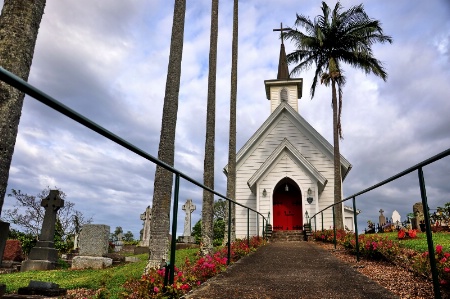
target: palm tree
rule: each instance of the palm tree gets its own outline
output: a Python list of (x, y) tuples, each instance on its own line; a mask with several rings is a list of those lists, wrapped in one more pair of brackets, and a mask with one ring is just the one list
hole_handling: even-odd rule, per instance
[[(172, 166), (174, 165), (175, 135), (177, 116), (179, 90), (180, 84), (184, 29), (186, 4), (186, 0), (175, 0), (168, 70), (166, 82), (164, 103), (159, 147), (158, 154), (159, 159)], [(170, 218), (169, 219), (170, 212), (173, 178), (173, 174), (161, 167), (157, 166), (155, 174), (152, 215), (151, 223), (150, 256), (145, 272), (153, 268), (159, 267), (162, 259), (167, 260), (169, 242)]]
[[(230, 104), (230, 114), (229, 137), (229, 152), (228, 161), (227, 184), (227, 197), (235, 200), (236, 186), (236, 114), (237, 92), (237, 73), (238, 51), (238, 0), (234, 0), (233, 19), (232, 55), (231, 81)], [(235, 206), (233, 203), (231, 214), (231, 233), (230, 240), (234, 242), (235, 236)], [(226, 207), (226, 211), (224, 244), (228, 242), (228, 225), (229, 205), (227, 202)]]
[[(217, 55), (218, 23), (218, 12), (219, 0), (212, 0), (211, 17), (210, 49), (209, 60), (209, 73), (208, 82), (207, 105), (206, 135), (205, 148), (204, 171), (204, 185), (214, 190), (214, 168), (215, 146), (215, 111), (216, 89), (216, 77)], [(201, 251), (203, 255), (213, 254), (213, 232), (214, 194), (206, 190), (203, 190), (202, 220)]]
[[(340, 202), (342, 195), (339, 138), (342, 138), (341, 118), (342, 104), (342, 89), (345, 84), (342, 66), (345, 62), (353, 67), (361, 69), (367, 74), (372, 73), (386, 81), (387, 75), (381, 62), (373, 56), (371, 46), (377, 42), (381, 43), (392, 42), (391, 37), (384, 35), (379, 21), (369, 18), (364, 9), (362, 4), (353, 7), (343, 12), (341, 4), (337, 3), (332, 11), (325, 2), (322, 2), (322, 11), (323, 15), (319, 15), (312, 21), (307, 17), (297, 14), (296, 26), (304, 29), (306, 34), (295, 28), (283, 35), (293, 41), (296, 47), (295, 51), (287, 55), (288, 62), (297, 64), (291, 72), (292, 75), (309, 68), (314, 63), (316, 67), (311, 90), (311, 97), (314, 97), (315, 89), (318, 81), (332, 88), (333, 129), (334, 151), (334, 203)], [(342, 203), (335, 206), (336, 223), (338, 228), (343, 228)], [(336, 84), (338, 89), (336, 92)]]
[[(0, 65), (5, 69), (15, 74), (27, 82), (31, 66), (37, 37), (39, 28), (46, 2), (45, 0), (23, 1), (9, 0), (5, 0), (3, 6), (0, 18)], [(2, 209), (7, 187), (10, 167), (15, 145), (24, 97), (23, 93), (5, 83), (0, 82), (0, 194), (0, 216)]]

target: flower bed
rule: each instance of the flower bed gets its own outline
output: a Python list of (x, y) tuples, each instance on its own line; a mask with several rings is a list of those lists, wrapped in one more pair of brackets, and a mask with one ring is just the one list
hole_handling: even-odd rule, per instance
[[(408, 238), (417, 238), (417, 230), (400, 230), (397, 235), (399, 240), (393, 240), (382, 234), (363, 234), (358, 236), (358, 244), (360, 256), (370, 259), (381, 259), (389, 261), (425, 276), (431, 278), (431, 270), (429, 253), (425, 252), (421, 253), (414, 250), (405, 248), (401, 246), (400, 240), (404, 240)], [(437, 244), (435, 252), (435, 256), (440, 284), (445, 285), (450, 284), (450, 253), (445, 251), (442, 245)], [(336, 238), (337, 244), (342, 245), (344, 248), (352, 253), (356, 253), (356, 242), (354, 233), (341, 230), (336, 231)], [(332, 230), (314, 232), (315, 241), (329, 242), (333, 242), (334, 238), (334, 231)]]
[[(165, 269), (157, 269), (151, 270), (148, 274), (144, 275), (139, 279), (130, 279), (123, 286), (125, 290), (120, 297), (125, 298), (141, 299), (148, 298), (179, 298), (195, 287), (212, 277), (225, 270), (227, 266), (227, 259), (228, 247), (222, 247), (215, 252), (212, 256), (200, 256), (193, 262), (186, 258), (184, 266), (179, 269), (175, 267), (174, 283), (164, 288), (163, 285), (165, 273)], [(247, 240), (238, 240), (232, 243), (231, 250), (231, 263), (235, 262), (244, 256), (256, 250), (257, 247), (265, 244), (264, 238), (258, 237), (254, 237), (250, 239), (249, 246), (247, 244)]]

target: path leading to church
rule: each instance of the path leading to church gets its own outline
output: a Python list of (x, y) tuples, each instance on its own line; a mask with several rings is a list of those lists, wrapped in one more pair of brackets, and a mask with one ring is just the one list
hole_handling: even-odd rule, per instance
[(209, 299), (228, 298), (257, 299), (326, 298), (369, 298), (373, 299), (380, 298), (399, 298), (375, 282), (369, 279), (335, 257), (325, 250), (310, 242), (284, 242), (282, 243), (272, 243), (260, 248), (254, 253), (242, 259), (227, 269), (227, 271), (213, 278), (185, 297), (191, 299)]

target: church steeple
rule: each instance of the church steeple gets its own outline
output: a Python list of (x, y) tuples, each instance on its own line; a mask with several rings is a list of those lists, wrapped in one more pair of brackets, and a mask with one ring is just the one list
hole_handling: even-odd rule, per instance
[(298, 101), (302, 96), (302, 88), (303, 80), (300, 78), (290, 78), (285, 48), (282, 33), (292, 29), (288, 28), (283, 28), (282, 23), (281, 24), (280, 29), (273, 29), (273, 31), (281, 31), (281, 43), (279, 61), (277, 79), (265, 80), (266, 97), (270, 101), (271, 113), (282, 103), (290, 105), (294, 110), (298, 112)]
[(289, 73), (285, 48), (283, 41), (282, 39), (282, 44), (281, 44), (279, 61), (277, 79), (280, 80), (288, 80), (289, 78)]

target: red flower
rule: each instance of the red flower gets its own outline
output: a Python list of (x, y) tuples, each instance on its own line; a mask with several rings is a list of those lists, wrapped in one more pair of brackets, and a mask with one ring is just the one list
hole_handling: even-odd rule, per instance
[(400, 239), (404, 239), (406, 234), (404, 230), (399, 230), (398, 233), (398, 238)]
[(417, 230), (413, 229), (412, 229), (408, 231), (408, 234), (410, 238), (416, 238), (417, 234)]
[(438, 254), (442, 253), (443, 246), (438, 244), (436, 247), (436, 253)]

